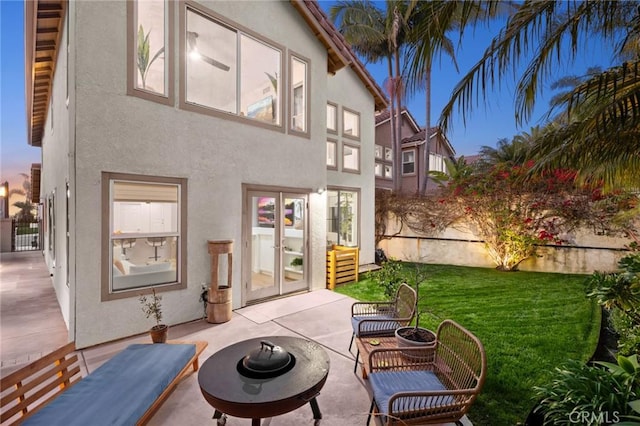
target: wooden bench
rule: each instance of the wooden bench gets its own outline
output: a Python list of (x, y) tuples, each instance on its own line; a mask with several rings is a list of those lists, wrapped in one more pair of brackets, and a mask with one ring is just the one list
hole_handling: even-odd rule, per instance
[[(0, 419), (2, 425), (14, 425), (32, 421), (39, 424), (52, 424), (60, 422), (60, 412), (72, 418), (72, 422), (64, 419), (64, 424), (83, 423), (75, 413), (105, 420), (103, 416), (105, 411), (117, 417), (126, 412), (137, 417), (136, 424), (146, 424), (183, 378), (199, 368), (199, 356), (208, 345), (206, 341), (184, 342), (170, 340), (168, 344), (130, 345), (83, 379), (74, 343), (69, 343), (38, 360), (0, 379)], [(127, 397), (122, 377), (118, 377), (117, 371), (126, 371), (127, 367), (136, 367), (137, 359), (144, 365), (145, 360), (155, 359), (153, 368), (160, 366), (168, 369), (166, 378), (155, 381), (150, 368), (142, 367), (135, 375), (144, 377), (139, 387), (154, 387), (155, 391), (144, 398)], [(95, 394), (87, 403), (87, 395)]]

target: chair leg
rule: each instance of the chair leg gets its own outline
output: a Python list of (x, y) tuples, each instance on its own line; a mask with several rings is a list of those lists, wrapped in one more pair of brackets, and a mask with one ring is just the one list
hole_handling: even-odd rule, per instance
[(373, 413), (373, 412), (375, 405), (375, 401), (373, 398), (371, 404), (370, 408), (369, 413), (367, 420), (366, 426), (369, 426)]
[(355, 333), (356, 332), (352, 333), (352, 335), (348, 351), (351, 352), (352, 345), (355, 337)]
[(359, 346), (355, 357), (354, 374), (357, 373), (357, 369), (359, 356)]

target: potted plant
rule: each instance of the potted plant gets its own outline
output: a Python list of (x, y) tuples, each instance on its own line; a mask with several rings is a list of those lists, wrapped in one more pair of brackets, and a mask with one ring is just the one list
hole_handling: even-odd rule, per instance
[(168, 327), (166, 324), (161, 324), (162, 316), (162, 308), (161, 304), (162, 296), (156, 295), (155, 289), (152, 289), (152, 294), (149, 298), (145, 295), (140, 295), (139, 300), (142, 306), (142, 310), (148, 319), (149, 318), (153, 317), (157, 323), (149, 331), (153, 343), (165, 343), (167, 339)]
[(291, 260), (290, 265), (296, 269), (301, 269), (303, 264), (303, 258), (301, 257), (296, 257)]
[(414, 263), (415, 269), (409, 280), (409, 285), (413, 286), (416, 292), (416, 306), (415, 325), (411, 326), (400, 327), (395, 330), (395, 334), (398, 347), (417, 346), (427, 346), (433, 344), (436, 338), (435, 333), (428, 329), (419, 326), (420, 322), (420, 317), (423, 312), (419, 309), (420, 293), (420, 284), (426, 281), (428, 274), (424, 265), (418, 263)]

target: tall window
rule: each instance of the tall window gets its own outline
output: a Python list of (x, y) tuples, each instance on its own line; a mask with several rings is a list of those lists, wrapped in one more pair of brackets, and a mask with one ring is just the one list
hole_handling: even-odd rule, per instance
[(384, 168), (384, 178), (389, 179), (393, 179), (393, 169), (392, 165), (385, 165)]
[(169, 11), (169, 1), (165, 0), (145, 0), (128, 2), (129, 48), (129, 74), (128, 93), (137, 96), (167, 104), (173, 104), (172, 63), (172, 53), (173, 45), (170, 36), (173, 25), (173, 16)]
[(415, 174), (415, 155), (416, 151), (412, 149), (413, 150), (402, 151), (402, 171), (403, 175)]
[(382, 159), (383, 157), (383, 150), (384, 150), (383, 146), (376, 144), (375, 143), (374, 151), (376, 160), (377, 159)]
[(131, 295), (141, 288), (156, 287), (182, 288), (186, 287), (184, 252), (185, 245), (186, 179), (147, 177), (130, 175), (103, 173), (103, 198), (107, 199), (108, 210), (103, 213), (103, 231), (107, 231), (105, 238), (107, 254), (102, 258), (109, 260), (103, 268), (103, 300)]
[(350, 137), (355, 139), (359, 139), (360, 135), (360, 115), (343, 107), (343, 136)]
[(374, 173), (376, 177), (382, 177), (383, 175), (383, 164), (378, 162), (376, 162), (374, 166)]
[(245, 117), (269, 124), (280, 125), (281, 120), (280, 107), (282, 72), (282, 51), (259, 39), (213, 19), (188, 7), (186, 14), (186, 31), (184, 35), (186, 52), (185, 75), (185, 102), (207, 108)]
[(327, 168), (332, 169), (337, 169), (337, 142), (335, 141), (327, 141)]
[(337, 126), (337, 105), (328, 102), (327, 107), (327, 132), (337, 134), (338, 129)]
[(290, 106), (291, 110), (291, 131), (306, 133), (308, 125), (307, 120), (308, 115), (307, 108), (308, 76), (307, 78), (307, 62), (295, 56), (291, 56), (291, 80)]
[(358, 232), (359, 210), (359, 195), (357, 191), (339, 190), (327, 190), (328, 207), (327, 216), (327, 234), (328, 244), (336, 244), (353, 247), (358, 245), (359, 236)]

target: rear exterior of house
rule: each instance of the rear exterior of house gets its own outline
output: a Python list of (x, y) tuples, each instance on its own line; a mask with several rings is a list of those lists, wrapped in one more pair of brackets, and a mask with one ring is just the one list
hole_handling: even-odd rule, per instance
[[(374, 111), (386, 105), (383, 95), (314, 2), (130, 1), (43, 1), (26, 3), (26, 13), (29, 143), (43, 148), (40, 193), (45, 230), (43, 251), (69, 332), (69, 339), (84, 347), (146, 331), (152, 324), (142, 314), (137, 296), (154, 288), (163, 295), (164, 323), (175, 324), (203, 317), (201, 298), (202, 285), (211, 283), (211, 260), (206, 248), (209, 240), (232, 240), (232, 308), (295, 292), (325, 288), (325, 251), (331, 243), (360, 247), (360, 264), (374, 262)], [(42, 36), (54, 32), (37, 30), (51, 26), (59, 36), (51, 42)]]

